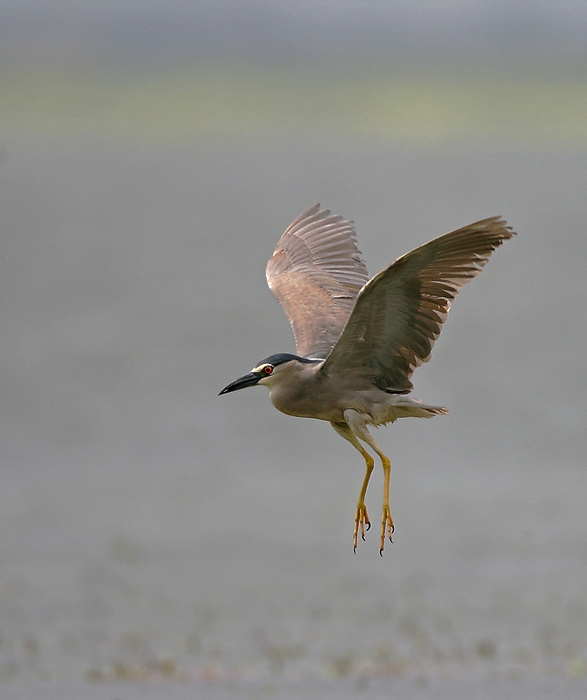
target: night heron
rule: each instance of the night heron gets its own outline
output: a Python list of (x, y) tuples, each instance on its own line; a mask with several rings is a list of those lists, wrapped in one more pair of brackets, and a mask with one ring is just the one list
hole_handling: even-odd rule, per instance
[(300, 216), (287, 228), (266, 268), (268, 285), (287, 315), (295, 337), (297, 354), (283, 353), (271, 355), (260, 362), (247, 374), (228, 385), (219, 394), (224, 394), (255, 385), (267, 386), (274, 407), (286, 414), (329, 421), (335, 430), (360, 452), (366, 463), (366, 471), (356, 507), (353, 541), (355, 551), (359, 532), (362, 538), (371, 525), (364, 500), (375, 461), (360, 442), (365, 443), (380, 457), (384, 473), (384, 486), (380, 549), (383, 554), (386, 534), (392, 542), (394, 527), (389, 505), (390, 461), (374, 440), (367, 426), (383, 425), (404, 417), (430, 417), (449, 412), (445, 407), (429, 405), (408, 396), (412, 389), (411, 376), (417, 367), (430, 359), (431, 351), (458, 291), (482, 270), (492, 252), (515, 233), (500, 216), (485, 219), (439, 237), (402, 256), (370, 280), (358, 247), (353, 223), (315, 205)]

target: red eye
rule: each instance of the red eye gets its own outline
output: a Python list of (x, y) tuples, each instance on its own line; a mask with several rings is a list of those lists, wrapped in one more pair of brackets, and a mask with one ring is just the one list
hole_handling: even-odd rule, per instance
[(263, 370), (266, 375), (270, 375), (272, 373), (273, 369), (273, 367), (269, 365), (268, 365), (264, 367)]

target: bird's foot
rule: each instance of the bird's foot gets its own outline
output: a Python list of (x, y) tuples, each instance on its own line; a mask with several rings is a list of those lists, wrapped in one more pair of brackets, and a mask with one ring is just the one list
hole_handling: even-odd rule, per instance
[(392, 517), (391, 516), (390, 508), (388, 504), (384, 504), (383, 509), (382, 516), (381, 535), (380, 554), (382, 557), (385, 545), (385, 540), (386, 536), (388, 537), (390, 542), (393, 543), (392, 536), (395, 529)]
[(365, 532), (369, 530), (371, 526), (366, 507), (364, 502), (359, 502), (356, 511), (354, 525), (354, 534), (353, 539), (354, 551), (356, 552), (359, 531), (363, 540), (365, 540)]

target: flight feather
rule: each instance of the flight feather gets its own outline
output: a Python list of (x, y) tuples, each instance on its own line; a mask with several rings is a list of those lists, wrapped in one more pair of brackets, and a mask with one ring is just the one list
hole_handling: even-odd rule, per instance
[(287, 315), (295, 337), (298, 354), (305, 357), (325, 358), (334, 346), (340, 335), (354, 306), (358, 293), (368, 280), (367, 268), (356, 243), (356, 236), (353, 223), (320, 208), (318, 203), (299, 216), (284, 232), (266, 269), (268, 285)]
[(357, 297), (354, 308), (338, 341), (320, 371), (327, 373), (353, 370), (369, 375), (378, 387), (389, 392), (407, 393), (412, 389), (411, 376), (418, 366), (429, 360), (434, 343), (439, 335), (453, 299), (461, 288), (482, 271), (492, 252), (515, 233), (501, 217), (491, 217), (446, 234), (427, 243), (401, 257), (368, 282)]

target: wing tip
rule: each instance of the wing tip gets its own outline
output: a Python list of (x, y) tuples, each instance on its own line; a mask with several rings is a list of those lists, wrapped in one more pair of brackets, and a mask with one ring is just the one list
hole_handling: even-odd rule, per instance
[(502, 215), (498, 215), (486, 218), (478, 221), (465, 228), (474, 228), (485, 229), (489, 228), (496, 233), (500, 233), (502, 239), (507, 240), (518, 234), (517, 233)]

